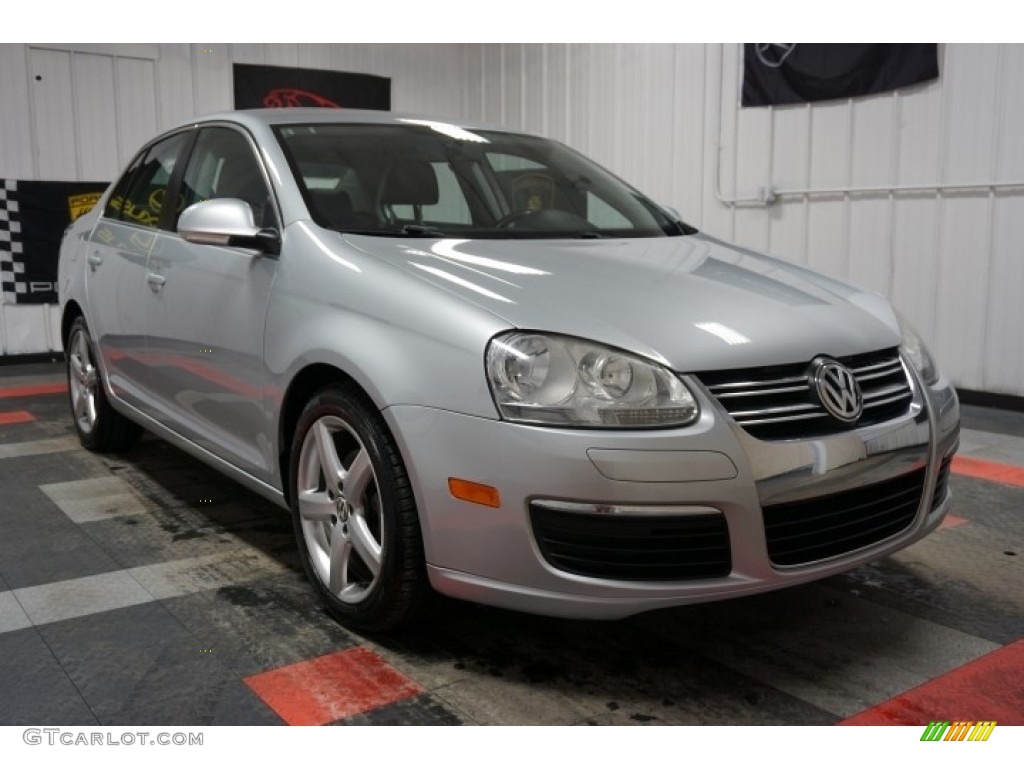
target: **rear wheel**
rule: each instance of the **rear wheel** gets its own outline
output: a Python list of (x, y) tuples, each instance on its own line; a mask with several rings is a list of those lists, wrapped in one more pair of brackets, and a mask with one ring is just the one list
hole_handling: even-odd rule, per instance
[(71, 326), (67, 350), (67, 371), (70, 402), (75, 429), (83, 446), (92, 451), (101, 452), (122, 450), (135, 443), (142, 433), (141, 427), (112, 409), (108, 401), (97, 365), (97, 355), (87, 326), (83, 317), (77, 317)]
[(373, 631), (392, 629), (419, 617), (430, 597), (417, 510), (405, 466), (384, 421), (371, 403), (343, 388), (332, 385), (312, 398), (301, 414), (292, 443), (290, 478), (294, 526), (305, 570), (330, 612), (341, 622), (354, 628)]

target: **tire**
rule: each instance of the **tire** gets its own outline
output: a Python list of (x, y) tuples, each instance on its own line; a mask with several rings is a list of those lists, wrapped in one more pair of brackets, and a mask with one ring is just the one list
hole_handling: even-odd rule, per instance
[(307, 404), (299, 418), (291, 445), (290, 484), (293, 523), (305, 572), (333, 617), (350, 628), (369, 631), (386, 631), (411, 623), (424, 615), (432, 594), (427, 580), (418, 513), (406, 469), (392, 437), (378, 411), (364, 398), (337, 385), (320, 390)]
[(69, 333), (66, 358), (69, 398), (73, 422), (80, 441), (85, 448), (95, 452), (106, 452), (124, 450), (136, 442), (142, 434), (142, 428), (117, 412), (110, 406), (97, 364), (98, 355), (84, 318), (80, 316), (74, 320)]

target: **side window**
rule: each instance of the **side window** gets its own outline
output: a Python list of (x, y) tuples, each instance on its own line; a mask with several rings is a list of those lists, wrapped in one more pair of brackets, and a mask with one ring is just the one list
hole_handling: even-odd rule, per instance
[(179, 133), (153, 145), (129, 170), (120, 181), (105, 210), (106, 216), (150, 228), (156, 229), (164, 206), (167, 189), (177, 159), (188, 137), (188, 133)]
[(248, 203), (253, 212), (255, 225), (259, 227), (277, 227), (277, 221), (271, 195), (249, 142), (240, 132), (229, 128), (214, 127), (201, 130), (184, 175), (181, 193), (183, 200), (182, 208), (206, 200), (222, 198), (236, 198)]

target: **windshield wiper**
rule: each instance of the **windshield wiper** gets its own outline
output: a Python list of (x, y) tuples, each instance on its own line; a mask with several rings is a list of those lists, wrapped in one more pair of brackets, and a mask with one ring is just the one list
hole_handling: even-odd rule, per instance
[(405, 224), (401, 230), (402, 234), (415, 237), (444, 237), (444, 233), (437, 229), (426, 225), (416, 224)]

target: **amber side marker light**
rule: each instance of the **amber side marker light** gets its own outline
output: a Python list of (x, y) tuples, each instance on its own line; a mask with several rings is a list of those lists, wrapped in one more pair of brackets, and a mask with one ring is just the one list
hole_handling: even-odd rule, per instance
[(451, 495), (458, 499), (473, 503), (496, 508), (500, 506), (500, 495), (498, 490), (493, 487), (458, 478), (448, 478), (448, 485)]

